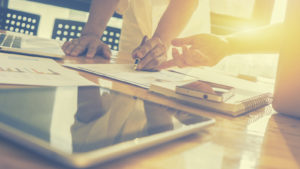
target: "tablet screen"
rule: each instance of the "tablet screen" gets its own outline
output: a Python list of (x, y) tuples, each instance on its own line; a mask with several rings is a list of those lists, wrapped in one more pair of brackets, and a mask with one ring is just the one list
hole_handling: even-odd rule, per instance
[(11, 127), (47, 142), (53, 147), (67, 153), (78, 153), (87, 152), (124, 142), (153, 135), (167, 131), (170, 131), (182, 128), (186, 126), (192, 125), (211, 120), (201, 116), (194, 115), (171, 108), (140, 99), (103, 88), (95, 87), (54, 87), (52, 88), (42, 88), (10, 89), (0, 90), (0, 122)]

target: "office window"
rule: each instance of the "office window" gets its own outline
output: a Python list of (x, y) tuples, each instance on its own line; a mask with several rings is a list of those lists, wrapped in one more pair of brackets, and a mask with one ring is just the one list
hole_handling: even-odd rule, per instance
[[(283, 22), (285, 14), (286, 4), (287, 0), (211, 0), (211, 25), (212, 33), (217, 34), (229, 34), (250, 29), (267, 25), (278, 22)], [(221, 70), (235, 75), (240, 74), (244, 74), (254, 76), (258, 76), (268, 78), (274, 80), (277, 69), (278, 54), (250, 54), (246, 55), (235, 55), (224, 58), (219, 64), (215, 66), (215, 69)]]
[(8, 4), (8, 0), (0, 0), (0, 7), (5, 7), (6, 8)]
[(48, 5), (41, 3), (28, 1), (20, 0), (9, 0), (8, 7), (8, 8), (32, 13), (37, 14), (41, 16), (38, 33), (37, 35), (41, 37), (50, 38), (52, 34), (52, 30), (54, 23), (55, 18), (70, 19), (74, 19), (80, 21), (86, 21), (88, 16), (87, 12), (78, 11), (50, 5)]
[(266, 18), (270, 18), (270, 22), (272, 23), (277, 22), (281, 22), (283, 21), (286, 4), (287, 0), (243, 0), (245, 1), (237, 0), (211, 0), (211, 11), (214, 13), (232, 16), (234, 17), (248, 19), (255, 17), (255, 15), (264, 14), (264, 16), (269, 16)]
[[(8, 3), (8, 8), (32, 13), (37, 14), (41, 16), (40, 23), (37, 36), (43, 37), (46, 38), (51, 38), (53, 26), (54, 26), (54, 22), (56, 18), (63, 19), (78, 21), (82, 22), (86, 22), (88, 18), (88, 12), (84, 9), (80, 10), (74, 9), (70, 9), (62, 5), (63, 4), (67, 4), (63, 2), (58, 3), (59, 0), (55, 1), (41, 0), (36, 0), (30, 1), (26, 0), (9, 0)], [(121, 28), (122, 24), (122, 20), (114, 18), (112, 18), (107, 25), (112, 27)], [(75, 4), (75, 1), (71, 0), (68, 0), (74, 4)], [(78, 3), (82, 1), (78, 0)]]
[(211, 0), (211, 13), (212, 33), (219, 34), (228, 34), (258, 26), (269, 24), (271, 18), (275, 0)]
[(226, 15), (228, 15), (240, 18), (251, 18), (255, 1), (256, 0), (211, 0), (211, 11), (215, 13)]

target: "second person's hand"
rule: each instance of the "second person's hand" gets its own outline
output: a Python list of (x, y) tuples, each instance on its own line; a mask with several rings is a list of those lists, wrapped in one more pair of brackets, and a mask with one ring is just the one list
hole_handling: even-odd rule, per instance
[(91, 58), (92, 58), (96, 55), (102, 56), (107, 59), (110, 59), (111, 55), (111, 53), (110, 49), (105, 43), (101, 41), (99, 36), (92, 34), (85, 34), (87, 35), (82, 35), (80, 38), (74, 39), (70, 41), (65, 42), (62, 48), (66, 55), (76, 56), (83, 55), (86, 53), (86, 57)]
[(159, 65), (165, 61), (167, 57), (166, 53), (167, 49), (166, 45), (157, 37), (152, 37), (154, 38), (149, 39), (145, 36), (142, 41), (141, 45), (135, 49), (132, 53), (133, 60), (134, 59), (139, 59), (140, 61), (137, 66), (136, 70), (154, 71), (158, 71), (159, 69), (158, 70)]
[(164, 63), (160, 67), (160, 69), (163, 69), (174, 66), (183, 67), (209, 66), (214, 66), (229, 53), (229, 43), (225, 37), (208, 34), (201, 34), (183, 38), (179, 38), (172, 41), (172, 46), (179, 47), (183, 50), (180, 52), (175, 48), (172, 49), (172, 53), (173, 59)]

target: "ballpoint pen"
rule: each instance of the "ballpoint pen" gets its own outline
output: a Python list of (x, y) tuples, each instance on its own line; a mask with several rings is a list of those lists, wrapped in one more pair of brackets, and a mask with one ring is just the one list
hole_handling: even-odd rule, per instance
[[(137, 67), (139, 63), (141, 60), (141, 58), (136, 58), (134, 64), (134, 70), (137, 70)], [(144, 44), (148, 39), (148, 37), (146, 36), (144, 36), (142, 41), (140, 45), (140, 46), (144, 45)]]
[(137, 58), (135, 60), (134, 66), (134, 70), (136, 70), (139, 62), (141, 61), (139, 60), (141, 59)]

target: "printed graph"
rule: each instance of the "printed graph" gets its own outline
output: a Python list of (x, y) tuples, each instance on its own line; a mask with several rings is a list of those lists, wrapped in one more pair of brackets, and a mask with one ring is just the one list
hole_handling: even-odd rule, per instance
[(61, 74), (49, 68), (45, 69), (31, 68), (25, 67), (27, 68), (23, 67), (18, 67), (20, 68), (14, 67), (6, 67), (0, 66), (0, 72), (6, 72), (23, 73), (30, 73), (42, 75), (44, 74), (45, 75), (59, 75)]

